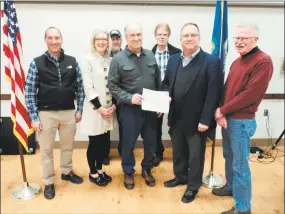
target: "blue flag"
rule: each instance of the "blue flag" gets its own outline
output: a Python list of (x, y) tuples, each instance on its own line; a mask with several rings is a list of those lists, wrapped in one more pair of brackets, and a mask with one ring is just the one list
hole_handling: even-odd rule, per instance
[[(212, 36), (212, 55), (214, 55), (220, 58), (222, 64), (223, 70), (224, 72), (225, 68), (225, 64), (226, 58), (228, 51), (228, 14), (227, 1), (217, 1), (216, 3), (216, 7), (215, 14), (213, 31)], [(215, 139), (216, 130), (214, 127), (213, 129), (209, 129), (207, 133), (207, 145), (211, 145)]]
[(218, 56), (220, 59), (223, 66), (223, 69), (225, 69), (225, 62), (228, 51), (228, 10), (227, 1), (217, 1), (216, 4), (215, 16), (212, 37), (212, 47), (213, 47), (212, 51), (212, 55)]

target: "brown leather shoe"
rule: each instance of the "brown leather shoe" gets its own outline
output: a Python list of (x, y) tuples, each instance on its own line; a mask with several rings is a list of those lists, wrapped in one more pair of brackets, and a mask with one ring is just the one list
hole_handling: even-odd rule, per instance
[(145, 180), (145, 182), (148, 186), (152, 187), (155, 186), (155, 180), (152, 174), (150, 169), (146, 170), (143, 170), (142, 172), (142, 176)]
[(134, 180), (134, 176), (133, 172), (132, 174), (126, 174), (125, 172), (124, 177), (124, 184), (125, 188), (129, 189), (129, 190), (134, 188), (134, 183), (135, 185)]
[(236, 210), (233, 206), (233, 208), (227, 211), (222, 212), (221, 214), (251, 214), (251, 210), (243, 212), (241, 211)]

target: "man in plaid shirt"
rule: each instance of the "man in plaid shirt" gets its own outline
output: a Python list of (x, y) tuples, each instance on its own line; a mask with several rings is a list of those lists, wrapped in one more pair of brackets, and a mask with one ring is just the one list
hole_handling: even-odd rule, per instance
[[(152, 51), (155, 55), (156, 60), (161, 72), (161, 79), (163, 82), (164, 78), (166, 69), (169, 57), (174, 54), (175, 54), (182, 51), (181, 50), (169, 44), (168, 41), (171, 34), (171, 32), (170, 28), (168, 24), (158, 24), (155, 29), (155, 32), (154, 32), (157, 43), (153, 48)], [(163, 115), (162, 116), (158, 117), (157, 128), (157, 138), (156, 149), (155, 151), (153, 164), (154, 166), (158, 166), (163, 159), (163, 157), (164, 147), (162, 141), (162, 133)]]
[[(25, 99), (30, 118), (34, 129), (38, 134), (42, 167), (42, 178), (45, 185), (44, 195), (46, 199), (51, 199), (55, 197), (54, 180), (54, 170), (53, 147), (57, 130), (59, 130), (61, 159), (60, 161), (61, 173), (61, 179), (77, 184), (83, 183), (83, 179), (77, 175), (72, 170), (72, 157), (74, 138), (76, 131), (76, 123), (80, 121), (83, 107), (84, 97), (84, 93), (80, 68), (75, 58), (71, 56), (66, 55), (61, 48), (62, 44), (62, 36), (59, 30), (54, 27), (49, 27), (45, 33), (45, 40), (48, 50), (42, 55), (36, 58), (31, 62), (26, 81), (25, 88)], [(77, 108), (75, 112), (75, 95), (77, 100)]]

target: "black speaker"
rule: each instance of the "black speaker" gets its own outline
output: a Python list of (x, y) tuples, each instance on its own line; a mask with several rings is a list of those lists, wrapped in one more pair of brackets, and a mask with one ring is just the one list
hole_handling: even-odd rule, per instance
[[(19, 153), (19, 144), (17, 139), (13, 133), (13, 123), (10, 117), (0, 117), (0, 155), (18, 155)], [(25, 154), (35, 154), (36, 148), (35, 132), (29, 136), (28, 141), (28, 147), (29, 153), (27, 153), (25, 149), (23, 147), (23, 153)]]

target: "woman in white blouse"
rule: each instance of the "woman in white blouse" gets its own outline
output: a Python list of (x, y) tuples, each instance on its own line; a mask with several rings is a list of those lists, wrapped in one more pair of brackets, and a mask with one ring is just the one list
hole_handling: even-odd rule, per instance
[(82, 73), (85, 96), (82, 119), (80, 127), (81, 127), (81, 133), (89, 135), (89, 143), (87, 151), (87, 156), (88, 164), (90, 169), (89, 180), (99, 186), (105, 186), (112, 181), (111, 177), (106, 174), (102, 169), (103, 160), (106, 156), (110, 147), (110, 131), (113, 130), (117, 122), (115, 113), (116, 107), (113, 101), (112, 96), (107, 86), (107, 80), (110, 62), (111, 60), (109, 52), (109, 36), (107, 32), (100, 30), (96, 30), (92, 36), (92, 52), (86, 56), (84, 58), (82, 65)]

